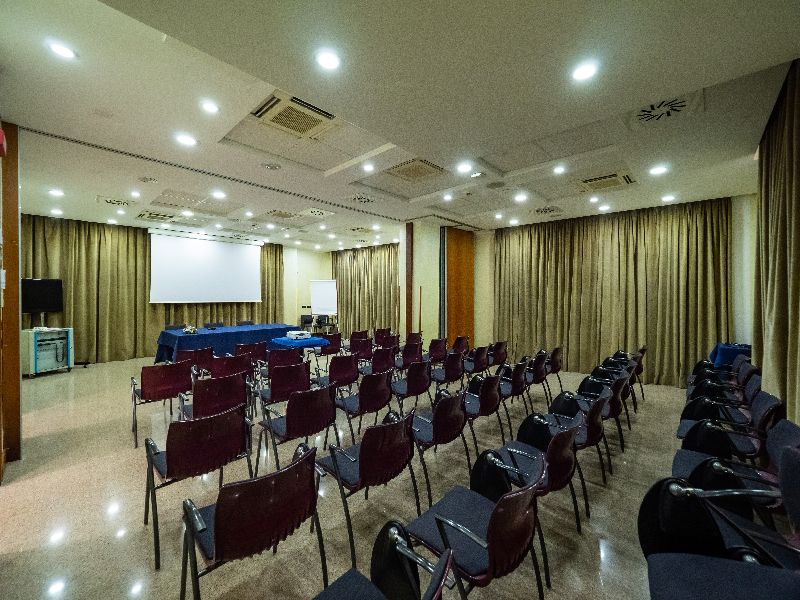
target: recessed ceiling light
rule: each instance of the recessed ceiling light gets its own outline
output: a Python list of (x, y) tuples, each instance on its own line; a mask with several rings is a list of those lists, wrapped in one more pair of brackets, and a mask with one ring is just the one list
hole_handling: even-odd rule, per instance
[(117, 224), (117, 221), (114, 219), (109, 219), (107, 220), (108, 224)]
[(476, 173), (472, 173), (470, 176), (474, 178), (483, 176), (484, 174), (481, 172), (474, 172)]
[(590, 200), (590, 202), (594, 203), (598, 202), (598, 197), (591, 197)]
[(322, 224), (319, 227), (320, 230), (324, 230), (326, 229), (326, 225)]
[(161, 224), (161, 227), (167, 229), (171, 228), (170, 227), (170, 226), (171, 225), (163, 223), (165, 224)]
[(575, 80), (585, 80), (590, 78), (596, 74), (597, 70), (597, 65), (593, 63), (585, 63), (580, 65), (573, 71), (572, 76)]
[(667, 195), (662, 197), (662, 201), (666, 202), (671, 201), (675, 199), (675, 197), (671, 195)]
[(339, 240), (338, 245), (342, 245), (343, 243), (344, 242), (340, 241)]
[(362, 247), (361, 244), (357, 244), (356, 247), (356, 248), (360, 248)]
[(652, 175), (660, 175), (666, 173), (668, 169), (664, 166), (658, 166), (651, 168), (649, 172)]
[(244, 214), (248, 217), (252, 217), (253, 215), (254, 214), (250, 211), (248, 211)]
[(187, 211), (182, 211), (182, 213), (181, 213), (183, 216), (190, 217), (194, 215), (195, 214), (191, 211), (185, 210)]
[(216, 190), (212, 192), (212, 196), (217, 199), (222, 199), (226, 198), (226, 194), (224, 192), (217, 190)]
[(138, 583), (133, 586), (131, 590), (131, 594), (136, 595), (140, 592), (142, 588), (142, 583)]
[(315, 249), (319, 249), (322, 247), (319, 245), (315, 245)]
[(295, 243), (295, 245), (301, 245), (301, 241), (297, 240), (293, 243)]
[(380, 239), (380, 235), (376, 235), (375, 238), (376, 239)]
[(75, 54), (72, 50), (61, 44), (55, 43), (51, 43), (50, 48), (53, 52), (62, 57), (70, 59), (74, 58)]
[(290, 234), (289, 233), (285, 233), (284, 236), (286, 238), (290, 238)]
[(379, 242), (378, 241), (374, 241), (373, 244), (374, 245), (379, 245)]
[(502, 218), (502, 214), (501, 213), (497, 213), (495, 216), (496, 219), (500, 219)]
[(464, 162), (466, 163), (462, 163), (457, 166), (457, 170), (462, 173), (466, 173), (472, 170), (472, 165), (468, 163)]
[(329, 235), (328, 233), (328, 238), (331, 239), (335, 239), (335, 234), (331, 233)]
[(202, 101), (201, 106), (206, 113), (214, 114), (218, 112), (219, 108), (214, 102), (208, 101)]
[(317, 61), (320, 66), (326, 69), (331, 70), (338, 68), (340, 64), (340, 60), (337, 55), (333, 52), (329, 50), (322, 50), (317, 55)]
[(274, 229), (275, 227), (275, 225), (270, 223), (268, 225), (267, 223), (267, 228), (270, 229)]
[(49, 591), (50, 595), (55, 595), (61, 592), (64, 588), (64, 582), (62, 581), (57, 581), (50, 586)]
[(398, 238), (394, 238), (393, 241), (395, 243), (399, 243), (399, 239)]
[(64, 531), (65, 530), (61, 529), (60, 530), (56, 530), (50, 537), (50, 542), (52, 543), (56, 543), (62, 540), (64, 536)]
[(519, 194), (515, 196), (515, 201), (520, 202), (527, 200), (527, 195), (523, 194)]
[(363, 165), (363, 170), (367, 172), (372, 172), (374, 169), (374, 165), (370, 163), (367, 163)]
[(516, 225), (518, 224), (518, 220), (516, 219), (512, 219), (508, 222), (512, 225)]
[(124, 529), (119, 529), (116, 535), (119, 538), (124, 537), (125, 533), (126, 535), (126, 530)]
[(222, 225), (218, 223), (216, 224), (215, 225), (216, 228), (221, 228), (222, 226)]
[(561, 166), (556, 166), (553, 170), (554, 173), (557, 174), (563, 174), (565, 171), (565, 167)]
[(445, 201), (449, 201), (452, 200), (452, 195), (448, 194), (447, 194), (443, 196), (443, 198)]
[(111, 515), (116, 514), (119, 510), (119, 504), (116, 502), (112, 502), (109, 506), (107, 510), (107, 514)]
[(603, 205), (599, 207), (600, 212), (601, 211), (606, 211), (610, 209), (610, 206), (608, 205)]
[(63, 214), (63, 211), (59, 209), (52, 209), (50, 212), (55, 215), (59, 215)]
[(177, 142), (183, 145), (188, 146), (193, 146), (197, 145), (197, 140), (191, 136), (186, 134), (176, 134), (175, 138)]
[(51, 189), (50, 191), (49, 189), (49, 194), (53, 196), (60, 197), (64, 196), (64, 192), (62, 190), (58, 189)]
[(270, 239), (269, 241), (269, 238), (264, 238), (264, 240), (262, 240), (266, 243), (269, 243)]
[(134, 190), (134, 191), (131, 192), (131, 196), (135, 198), (141, 197), (139, 192)]
[(117, 214), (122, 215), (126, 214), (125, 213), (125, 211), (121, 209), (119, 209), (118, 211), (117, 209)]
[(374, 230), (379, 230), (380, 228), (380, 226), (376, 224), (377, 225), (373, 225), (372, 228)]

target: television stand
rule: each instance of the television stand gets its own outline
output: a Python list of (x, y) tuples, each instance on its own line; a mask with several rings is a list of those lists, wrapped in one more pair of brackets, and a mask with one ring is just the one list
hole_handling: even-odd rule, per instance
[(74, 345), (72, 328), (51, 328), (22, 329), (20, 337), (20, 357), (22, 374), (32, 377), (37, 374), (64, 368), (70, 371), (74, 364)]

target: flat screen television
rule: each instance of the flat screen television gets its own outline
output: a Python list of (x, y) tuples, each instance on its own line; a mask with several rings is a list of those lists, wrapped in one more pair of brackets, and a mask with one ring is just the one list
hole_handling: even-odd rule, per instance
[(21, 307), (23, 313), (55, 313), (63, 311), (62, 279), (21, 279)]

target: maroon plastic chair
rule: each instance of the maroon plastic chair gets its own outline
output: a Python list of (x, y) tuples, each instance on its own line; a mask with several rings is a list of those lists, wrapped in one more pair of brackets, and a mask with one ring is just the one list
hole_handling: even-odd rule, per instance
[(279, 349), (270, 351), (268, 357), (268, 368), (261, 370), (262, 379), (271, 379), (275, 368), (299, 364), (303, 362), (302, 352), (295, 348), (289, 348), (287, 349)]
[(455, 340), (452, 347), (451, 352), (455, 352), (459, 353), (463, 356), (467, 356), (470, 350), (469, 345), (469, 336), (458, 336)]
[(187, 404), (189, 398), (182, 392), (179, 396), (179, 419), (184, 420), (209, 416), (223, 412), (242, 403), (249, 405), (248, 398), (248, 389), (245, 373), (238, 373), (224, 377), (199, 379), (195, 383), (191, 399), (193, 403)]
[(388, 370), (365, 375), (360, 382), (357, 393), (339, 397), (335, 399), (336, 407), (344, 411), (347, 418), (351, 434), (352, 445), (356, 443), (352, 422), (352, 418), (359, 417), (359, 435), (361, 431), (361, 417), (366, 414), (375, 413), (375, 424), (377, 426), (378, 412), (389, 405), (392, 394), (390, 385), (391, 381), (391, 369)]
[(375, 329), (374, 340), (375, 344), (379, 346), (383, 346), (387, 338), (391, 336), (391, 328), (381, 328), (379, 329)]
[[(144, 525), (148, 524), (149, 509), (152, 505), (155, 564), (156, 569), (160, 569), (160, 547), (156, 491), (178, 481), (206, 474), (220, 469), (220, 488), (223, 480), (223, 466), (235, 460), (246, 458), (251, 478), (253, 473), (250, 456), (250, 425), (245, 416), (246, 406), (242, 404), (222, 413), (189, 421), (171, 421), (168, 430), (165, 450), (159, 450), (154, 441), (148, 437), (145, 441), (147, 464), (147, 474)], [(160, 481), (159, 485), (154, 484), (156, 475)]]
[(488, 353), (488, 362), (489, 366), (500, 365), (504, 363), (507, 359), (507, 341), (500, 341), (489, 346)]
[(288, 400), (290, 394), (299, 391), (305, 391), (310, 389), (310, 362), (301, 362), (303, 363), (279, 367), (275, 367), (272, 376), (269, 388), (257, 390), (263, 405), (272, 404)]
[[(228, 484), (221, 488), (215, 504), (199, 508), (189, 499), (183, 501), (184, 521), (186, 525), (183, 543), (183, 563), (180, 599), (185, 599), (188, 560), (194, 599), (200, 599), (199, 579), (225, 563), (259, 554), (283, 541), (309, 519), (316, 530), (322, 566), (323, 584), (327, 588), (328, 578), (323, 539), (317, 512), (317, 491), (315, 471), (316, 448), (312, 448), (284, 469), (256, 478)], [(198, 571), (196, 545), (205, 564), (205, 569)]]
[(619, 418), (623, 410), (623, 406), (620, 398), (620, 394), (624, 383), (623, 379), (619, 378), (610, 385), (586, 376), (579, 386), (577, 392), (578, 396), (577, 401), (583, 412), (588, 412), (591, 404), (603, 395), (609, 396), (607, 403), (602, 412), (602, 416), (603, 420), (614, 419), (616, 424), (619, 438), (621, 451), (624, 452), (625, 447), (623, 433), (621, 423)]
[(368, 331), (364, 330), (365, 331), (353, 331), (350, 336), (348, 344), (343, 345), (344, 352), (351, 352), (352, 343), (356, 340), (363, 340), (368, 338)]
[[(502, 443), (506, 443), (502, 421), (499, 412), (501, 401), (500, 388), (500, 375), (494, 375), (485, 377), (478, 376), (472, 380), (465, 393), (465, 406), (477, 456), (480, 454), (474, 430), (473, 423), (478, 417), (497, 415), (501, 433)], [(508, 417), (509, 426), (510, 428), (510, 417)], [(506, 408), (507, 417), (508, 412)]]
[[(319, 337), (328, 341), (328, 344), (314, 349), (314, 353), (317, 369), (319, 369), (319, 358), (323, 356), (328, 357), (339, 354), (342, 349), (342, 337), (341, 333), (336, 333), (332, 334), (320, 334)], [(328, 367), (328, 363), (326, 358), (326, 371)]]
[(395, 347), (388, 347), (386, 348), (379, 348), (374, 350), (371, 363), (360, 366), (357, 370), (363, 375), (369, 375), (373, 373), (383, 373), (389, 371), (393, 373), (395, 365)]
[(467, 443), (463, 431), (468, 419), (464, 401), (465, 389), (454, 395), (450, 395), (446, 390), (437, 393), (437, 400), (434, 405), (433, 412), (415, 413), (412, 432), (419, 454), (426, 482), (429, 506), (433, 505), (429, 478), (424, 456), (426, 450), (450, 443), (460, 436), (464, 445), (468, 466), (468, 475), (472, 469)]
[(548, 375), (555, 374), (559, 383), (560, 391), (563, 392), (563, 386), (559, 374), (562, 368), (562, 361), (564, 345), (562, 344), (550, 353), (546, 363), (546, 368)]
[[(546, 403), (549, 409), (552, 398), (546, 379), (547, 375), (546, 363), (549, 354), (544, 350), (540, 350), (529, 364), (526, 374), (526, 382), (528, 389), (533, 385), (541, 384), (544, 391)], [(529, 389), (527, 390), (530, 403), (533, 408), (533, 399)]]
[(443, 338), (441, 339), (434, 339), (430, 341), (428, 353), (423, 356), (423, 360), (429, 360), (433, 364), (442, 363), (445, 359), (448, 353), (447, 344), (447, 340)]
[(210, 366), (214, 358), (213, 347), (209, 347), (195, 350), (178, 350), (175, 355), (175, 360), (172, 362), (178, 362), (191, 361), (192, 365), (210, 371)]
[(536, 488), (533, 484), (518, 490), (514, 490), (502, 496), (496, 504), (478, 493), (457, 485), (421, 516), (407, 525), (408, 535), (439, 557), (450, 548), (454, 554), (454, 571), (461, 598), (466, 598), (468, 589), (487, 586), (495, 579), (508, 575), (516, 569), (530, 551), (535, 571), (539, 599), (543, 600), (544, 595), (538, 562), (533, 544), (537, 521)]
[(437, 392), (442, 386), (446, 386), (452, 383), (458, 382), (463, 379), (464, 371), (464, 362), (463, 355), (455, 352), (448, 355), (444, 363), (443, 368), (433, 369), (431, 376), (436, 385)]
[(328, 375), (314, 377), (311, 381), (321, 387), (334, 386), (341, 394), (341, 388), (350, 387), (353, 383), (357, 382), (359, 377), (358, 362), (356, 356), (351, 354), (335, 356), (331, 359), (328, 371)]
[(366, 338), (362, 339), (351, 339), (350, 348), (350, 354), (356, 357), (358, 361), (371, 361), (373, 354), (373, 344), (371, 338)]
[(248, 375), (252, 373), (254, 361), (251, 354), (241, 354), (236, 356), (230, 356), (215, 358), (211, 363), (209, 371), (212, 378), (223, 377), (235, 374), (244, 373)]
[(396, 353), (401, 350), (400, 347), (400, 335), (390, 335), (383, 338), (382, 342), (378, 345), (382, 348), (392, 349)]
[(186, 328), (187, 325), (185, 323), (183, 324), (174, 324), (166, 325), (165, 328), (166, 331), (182, 330)]
[(401, 414), (403, 413), (403, 400), (411, 396), (415, 397), (415, 409), (418, 401), (418, 396), (427, 392), (432, 407), (433, 401), (430, 393), (431, 377), (430, 361), (412, 363), (409, 367), (406, 378), (397, 380), (391, 383), (392, 392), (397, 396)]
[[(400, 350), (403, 351), (406, 345), (413, 344), (422, 344), (422, 338), (421, 333), (417, 332), (412, 332), (407, 335), (405, 342), (401, 348), (400, 346)], [(398, 337), (398, 347), (399, 345), (399, 334)], [(446, 340), (445, 342), (445, 349), (446, 347)]]
[(474, 349), (464, 361), (464, 371), (467, 375), (468, 382), (472, 376), (484, 372), (489, 367), (488, 356), (488, 346), (482, 346)]
[(162, 364), (142, 367), (141, 380), (141, 387), (137, 387), (138, 383), (134, 377), (131, 378), (132, 410), (132, 431), (134, 435), (134, 448), (138, 447), (138, 433), (137, 406), (161, 400), (161, 401), (170, 400), (170, 414), (172, 414), (172, 399), (177, 398), (180, 393), (186, 393), (192, 389), (192, 361), (185, 361), (176, 363)]
[(352, 567), (356, 569), (356, 559), (353, 532), (347, 498), (363, 489), (374, 488), (387, 483), (396, 477), (408, 467), (412, 480), (418, 516), (421, 512), (416, 480), (411, 463), (414, 453), (414, 441), (412, 435), (412, 427), (414, 415), (413, 409), (403, 418), (398, 418), (396, 413), (391, 413), (384, 419), (384, 423), (367, 428), (361, 442), (350, 447), (346, 451), (337, 446), (330, 445), (330, 456), (319, 459), (316, 463), (327, 472), (332, 474), (337, 480), (346, 518), (351, 554)]
[(397, 358), (395, 364), (395, 369), (400, 372), (405, 372), (412, 363), (417, 363), (422, 362), (422, 343), (416, 344), (407, 344), (405, 347), (401, 357)]
[(253, 375), (254, 379), (260, 378), (262, 369), (267, 368), (269, 353), (267, 347), (267, 342), (259, 342), (248, 344), (237, 344), (234, 352), (234, 356), (238, 356), (250, 353), (253, 366)]
[(533, 406), (531, 402), (531, 410), (529, 410), (524, 395), (527, 389), (526, 380), (526, 372), (529, 364), (526, 360), (516, 364), (512, 370), (510, 380), (501, 378), (500, 383), (500, 394), (503, 401), (511, 399), (512, 403), (514, 398), (521, 397), (525, 406), (526, 414), (530, 414)]
[[(280, 470), (277, 446), (303, 437), (308, 444), (308, 438), (325, 430), (325, 437), (323, 449), (327, 448), (329, 430), (331, 425), (335, 425), (336, 407), (334, 401), (335, 387), (323, 387), (312, 390), (293, 392), (289, 397), (284, 415), (267, 406), (262, 405), (262, 419), (259, 423), (260, 428), (256, 457), (255, 476), (258, 476), (261, 443), (265, 432), (270, 434), (275, 458), (276, 470)], [(337, 444), (339, 444), (338, 430), (333, 426)]]

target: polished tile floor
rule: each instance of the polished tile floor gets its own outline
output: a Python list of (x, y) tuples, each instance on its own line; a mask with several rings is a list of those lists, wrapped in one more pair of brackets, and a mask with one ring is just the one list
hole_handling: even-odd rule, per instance
[[(0, 494), (0, 598), (5, 600), (47, 598), (178, 598), (182, 531), (181, 500), (191, 497), (199, 507), (216, 501), (217, 473), (175, 484), (158, 492), (163, 566), (158, 573), (153, 569), (152, 528), (143, 524), (146, 464), (143, 446), (134, 450), (130, 426), (130, 381), (152, 358), (90, 366), (22, 381), (23, 459), (8, 466)], [(546, 537), (552, 574), (552, 590), (546, 590), (546, 598), (648, 598), (646, 564), (637, 545), (636, 520), (640, 499), (655, 479), (669, 474), (672, 457), (678, 445), (674, 432), (683, 402), (683, 390), (649, 384), (637, 415), (631, 415), (632, 431), (625, 430), (626, 452), (621, 454), (613, 426), (607, 428), (615, 472), (603, 486), (596, 454), (588, 451), (580, 455), (589, 490), (591, 519), (583, 518), (583, 534), (576, 532), (569, 491), (564, 490), (540, 500), (540, 513)], [(323, 589), (316, 538), (303, 526), (273, 553), (226, 565), (200, 580), (203, 598), (311, 598)], [(367, 502), (361, 493), (350, 502), (360, 570), (368, 574), (372, 541), (383, 524), (391, 518), (408, 523), (416, 514), (408, 471), (386, 487), (372, 490)], [(342, 507), (335, 481), (323, 479), (319, 509), (332, 580), (349, 568), (349, 549)], [(463, 446), (460, 441), (426, 454), (434, 502), (455, 484), (469, 485)], [(534, 598), (536, 593), (532, 564), (528, 559), (516, 572), (472, 593), (470, 598)], [(158, 403), (139, 408), (140, 441), (150, 436), (163, 448), (170, 413)], [(481, 450), (500, 445), (499, 426), (491, 417), (475, 424)], [(248, 476), (244, 460), (225, 468), (225, 482)], [(565, 389), (575, 389), (582, 375), (562, 373)], [(517, 402), (511, 407), (514, 426), (518, 427), (524, 408)], [(278, 447), (282, 464), (291, 459), (293, 445)], [(425, 505), (422, 470), (416, 457), (414, 465)], [(539, 410), (544, 406), (541, 387), (534, 392)], [(275, 461), (268, 455), (270, 471)]]

